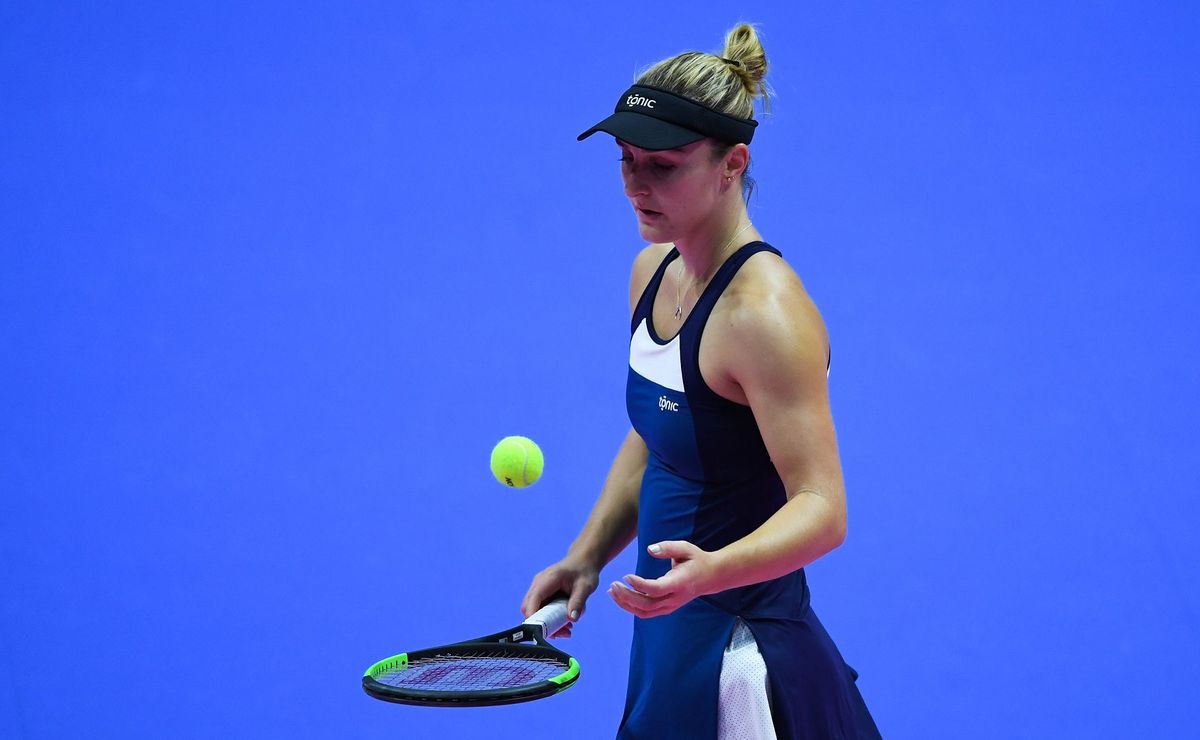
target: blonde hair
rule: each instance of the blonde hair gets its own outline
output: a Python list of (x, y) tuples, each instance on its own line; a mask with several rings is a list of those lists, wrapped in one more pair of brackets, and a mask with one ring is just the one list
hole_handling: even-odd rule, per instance
[(770, 90), (764, 79), (767, 72), (767, 62), (756, 26), (749, 23), (740, 23), (726, 33), (723, 51), (719, 54), (692, 51), (682, 53), (656, 63), (640, 75), (636, 83), (666, 90), (692, 100), (713, 110), (744, 119), (754, 119), (755, 100), (761, 99), (764, 111), (769, 111)]

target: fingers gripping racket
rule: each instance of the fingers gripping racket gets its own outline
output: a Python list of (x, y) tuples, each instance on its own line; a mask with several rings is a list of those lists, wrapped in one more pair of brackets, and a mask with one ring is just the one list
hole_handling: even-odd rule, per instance
[(579, 664), (574, 658), (548, 644), (545, 637), (558, 631), (568, 620), (566, 599), (559, 599), (543, 607), (523, 623), (505, 631), (468, 641), (396, 655), (376, 663), (367, 670), (361, 682), (366, 693), (377, 699), (406, 704), (438, 706), (483, 706), (517, 703), (551, 696), (571, 687), (579, 676)]

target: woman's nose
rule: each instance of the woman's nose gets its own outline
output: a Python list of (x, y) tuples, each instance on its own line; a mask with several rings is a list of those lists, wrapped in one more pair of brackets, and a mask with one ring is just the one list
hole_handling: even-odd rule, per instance
[(637, 173), (633, 168), (628, 168), (622, 172), (624, 187), (627, 197), (633, 197), (639, 195), (643, 195), (647, 193), (647, 189), (642, 178)]

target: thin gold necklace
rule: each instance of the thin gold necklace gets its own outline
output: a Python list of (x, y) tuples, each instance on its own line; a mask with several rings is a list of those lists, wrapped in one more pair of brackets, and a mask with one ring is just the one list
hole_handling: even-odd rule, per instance
[[(682, 280), (684, 268), (684, 262), (681, 254), (679, 260), (679, 268), (677, 272), (677, 284), (676, 307), (674, 313), (674, 318), (679, 321), (682, 316), (682, 302), (681, 297), (686, 295), (697, 282), (695, 278), (689, 283), (688, 290), (681, 292)], [(748, 222), (731, 236), (725, 243), (716, 253), (718, 255), (734, 241), (734, 239), (752, 225), (752, 222)]]

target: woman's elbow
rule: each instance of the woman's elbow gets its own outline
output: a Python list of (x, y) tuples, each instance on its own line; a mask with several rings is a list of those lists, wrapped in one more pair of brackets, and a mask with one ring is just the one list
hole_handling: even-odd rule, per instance
[(844, 508), (840, 508), (831, 518), (828, 528), (828, 534), (830, 546), (830, 550), (835, 549), (843, 544), (846, 538), (847, 532), (847, 516)]

